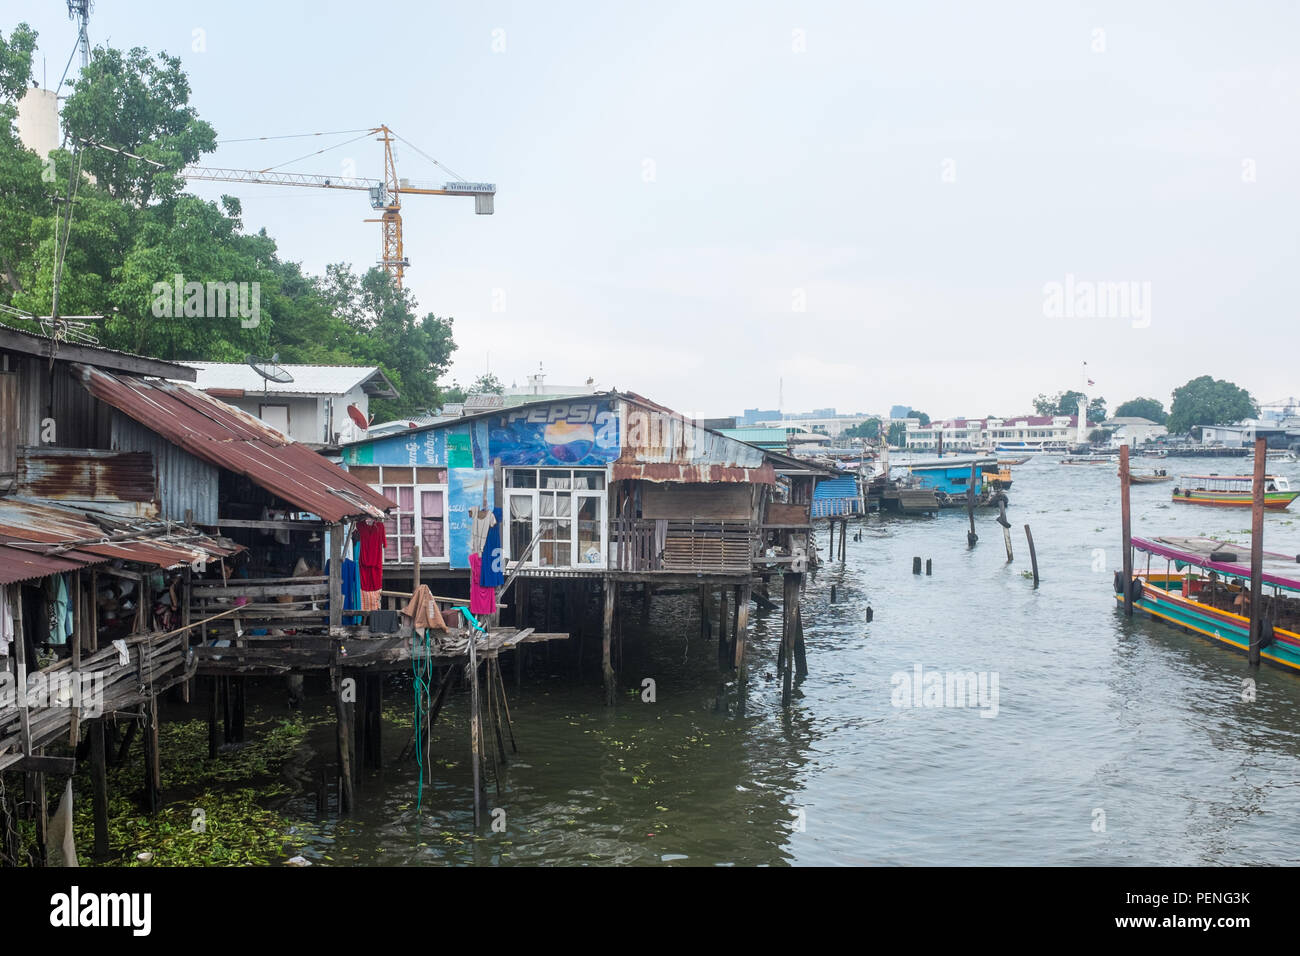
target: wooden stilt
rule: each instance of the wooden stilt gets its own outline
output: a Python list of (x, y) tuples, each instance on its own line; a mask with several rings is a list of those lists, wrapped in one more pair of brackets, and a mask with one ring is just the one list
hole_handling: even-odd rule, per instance
[(796, 678), (802, 679), (808, 676), (801, 607), (796, 609), (796, 630), (794, 646), (795, 672)]
[(608, 576), (604, 581), (604, 606), (602, 626), (602, 667), (605, 686), (607, 706), (613, 706), (615, 701), (615, 678), (611, 655), (611, 647), (616, 597), (616, 583)]
[(142, 733), (145, 761), (144, 804), (145, 812), (151, 815), (158, 813), (161, 803), (161, 793), (159, 755), (158, 716), (158, 697), (147, 697), (144, 704), (144, 725)]
[(208, 698), (208, 753), (209, 759), (216, 758), (220, 744), (220, 733), (218, 723), (218, 717), (220, 709), (220, 685), (221, 679), (217, 677), (208, 677), (207, 681), (209, 693)]
[(355, 704), (353, 700), (344, 700), (349, 676), (347, 670), (339, 671), (339, 676), (335, 699), (337, 740), (339, 767), (340, 793), (340, 815), (346, 815), (351, 813), (355, 805), (354, 748), (354, 738), (353, 729)]
[[(1034, 543), (1029, 524), (1025, 524), (1024, 528), (1027, 538), (1028, 548), (1030, 553), (1033, 584), (1035, 590), (1039, 585), (1039, 573)], [(1130, 577), (1131, 575), (1131, 560), (1130, 563)], [(1131, 606), (1128, 611), (1131, 613)]]
[(481, 717), (476, 636), (471, 630), (469, 641), (469, 678), (471, 690), (470, 734), (474, 812), (474, 821), (476, 829), (481, 826), (484, 797), (481, 784), (481, 764), (482, 742)]
[(499, 684), (499, 700), (504, 716), (504, 722), (510, 738), (512, 753), (518, 753), (517, 746), (513, 729), (513, 722), (509, 710), (505, 691), (504, 682), (498, 662), (496, 672)]
[(737, 676), (737, 713), (743, 715), (745, 711), (747, 688), (747, 672), (746, 649), (752, 583), (748, 579), (739, 589), (739, 596), (737, 600), (737, 616), (736, 620), (733, 663)]
[(103, 718), (90, 722), (89, 728), (92, 784), (93, 795), (94, 845), (94, 858), (101, 862), (107, 859), (109, 854), (108, 794), (107, 779), (105, 726)]
[(781, 706), (788, 709), (792, 695), (793, 647), (797, 623), (800, 575), (796, 573), (784, 573), (783, 626), (781, 652), (782, 691)]
[(724, 586), (719, 589), (719, 623), (718, 646), (718, 658), (719, 668), (724, 671), (730, 668), (730, 660), (728, 630), (728, 588)]

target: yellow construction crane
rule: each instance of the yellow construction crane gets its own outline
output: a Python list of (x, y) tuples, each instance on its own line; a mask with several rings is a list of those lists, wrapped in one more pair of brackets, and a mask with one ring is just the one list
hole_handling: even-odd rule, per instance
[(232, 169), (191, 166), (182, 170), (182, 175), (189, 179), (228, 182), (254, 183), (368, 191), (372, 208), (381, 212), (381, 218), (363, 220), (381, 224), (382, 246), (380, 264), (394, 279), (398, 287), (402, 287), (404, 271), (410, 264), (404, 253), (401, 211), (401, 202), (404, 195), (474, 196), (476, 214), (491, 215), (494, 211), (495, 184), (460, 180), (446, 182), (441, 186), (429, 183), (416, 183), (397, 176), (392, 145), (396, 137), (386, 125), (370, 130), (384, 146), (384, 180), (354, 178), (265, 170)]

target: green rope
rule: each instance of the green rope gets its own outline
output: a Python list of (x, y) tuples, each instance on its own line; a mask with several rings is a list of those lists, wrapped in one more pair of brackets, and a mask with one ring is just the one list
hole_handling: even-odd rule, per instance
[[(414, 729), (415, 752), (418, 771), (417, 788), (417, 814), (422, 806), (422, 795), (424, 772), (424, 738), (428, 731), (424, 724), (424, 717), (430, 706), (430, 693), (433, 668), (428, 628), (424, 632), (424, 654), (419, 657), (412, 655), (412, 661), (414, 696)], [(421, 705), (423, 700), (423, 712)]]

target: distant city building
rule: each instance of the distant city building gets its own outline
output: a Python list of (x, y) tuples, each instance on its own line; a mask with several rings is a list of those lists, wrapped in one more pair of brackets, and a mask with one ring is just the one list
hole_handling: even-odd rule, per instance
[(1018, 447), (1031, 451), (1068, 446), (1076, 440), (1078, 432), (1078, 416), (1034, 416), (974, 419), (955, 418), (923, 425), (915, 418), (906, 418), (906, 447), (911, 450), (938, 451), (941, 436), (943, 451), (972, 451), (992, 449), (1001, 444)]
[(780, 410), (761, 410), (756, 408), (754, 409), (745, 409), (738, 420), (738, 425), (742, 427), (753, 426), (763, 421), (780, 420), (782, 416)]
[(1110, 431), (1109, 445), (1114, 448), (1126, 445), (1133, 447), (1168, 435), (1168, 428), (1145, 418), (1133, 416), (1124, 416), (1109, 419), (1101, 423), (1100, 427)]
[(907, 418), (911, 410), (909, 406), (905, 405), (893, 405), (890, 410), (890, 419), (903, 419)]

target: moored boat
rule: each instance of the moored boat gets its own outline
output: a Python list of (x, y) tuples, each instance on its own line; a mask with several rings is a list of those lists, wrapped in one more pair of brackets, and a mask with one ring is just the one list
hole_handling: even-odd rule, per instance
[[(1172, 500), (1176, 502), (1229, 507), (1251, 507), (1253, 502), (1254, 475), (1182, 475), (1173, 491)], [(1299, 496), (1300, 492), (1291, 490), (1288, 480), (1283, 476), (1270, 475), (1265, 477), (1264, 508), (1271, 510), (1281, 510), (1286, 508)]]
[[(1205, 636), (1232, 650), (1246, 654), (1250, 641), (1250, 548), (1208, 537), (1158, 537), (1152, 539), (1132, 538), (1133, 549), (1148, 556), (1145, 571), (1136, 567), (1130, 585), (1134, 609), (1157, 619)], [(1300, 672), (1300, 566), (1295, 555), (1264, 552), (1263, 572), (1261, 661)], [(1115, 572), (1116, 601), (1124, 603), (1123, 573)], [(1157, 566), (1160, 558), (1166, 561), (1163, 572)]]
[(1157, 469), (1150, 473), (1129, 472), (1129, 484), (1152, 484), (1161, 483), (1172, 480), (1172, 476), (1168, 475), (1163, 469)]
[(1111, 463), (1117, 460), (1115, 456), (1090, 456), (1088, 457), (1071, 457), (1063, 458), (1060, 462), (1061, 465), (1097, 465)]

